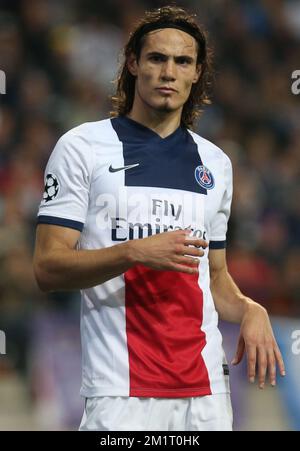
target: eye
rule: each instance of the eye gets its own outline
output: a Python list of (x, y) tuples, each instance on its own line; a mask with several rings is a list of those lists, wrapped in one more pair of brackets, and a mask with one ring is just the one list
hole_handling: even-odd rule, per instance
[(149, 57), (150, 61), (156, 62), (160, 62), (164, 61), (164, 57), (161, 55), (153, 55)]
[(181, 57), (177, 59), (177, 63), (181, 65), (186, 65), (191, 64), (191, 62), (188, 58), (184, 57)]

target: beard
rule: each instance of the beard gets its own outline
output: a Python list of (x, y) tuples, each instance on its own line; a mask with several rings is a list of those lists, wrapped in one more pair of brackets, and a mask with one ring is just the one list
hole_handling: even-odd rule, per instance
[(171, 106), (171, 104), (168, 100), (170, 99), (165, 99), (165, 100), (162, 104), (157, 106), (157, 111), (164, 112), (171, 112), (175, 110), (175, 108)]
[(175, 111), (179, 108), (175, 106), (174, 105), (174, 104), (169, 97), (164, 97), (160, 99), (159, 100), (159, 101), (154, 100), (153, 104), (152, 102), (147, 104), (150, 106), (150, 107), (158, 112), (165, 113), (170, 113)]

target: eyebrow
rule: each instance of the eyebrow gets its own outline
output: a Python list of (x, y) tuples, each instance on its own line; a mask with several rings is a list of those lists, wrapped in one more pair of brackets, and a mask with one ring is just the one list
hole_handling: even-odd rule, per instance
[[(195, 60), (196, 59), (188, 55), (177, 55), (179, 56), (174, 56), (175, 61), (179, 59), (186, 59), (189, 63), (193, 63)], [(163, 53), (157, 51), (153, 51), (146, 54), (147, 57), (156, 56), (158, 56), (167, 58), (170, 56)]]

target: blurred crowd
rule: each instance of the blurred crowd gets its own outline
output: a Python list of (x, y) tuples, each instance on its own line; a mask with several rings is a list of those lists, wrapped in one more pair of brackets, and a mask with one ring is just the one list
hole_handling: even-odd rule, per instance
[[(69, 129), (86, 121), (94, 121), (107, 117), (111, 109), (109, 97), (113, 92), (120, 54), (132, 25), (147, 9), (170, 3), (165, 1), (109, 0), (0, 0), (0, 69), (6, 73), (6, 95), (0, 95), (0, 327), (13, 338), (6, 365), (24, 369), (26, 365), (26, 344), (30, 343), (33, 317), (48, 310), (59, 310), (78, 313), (78, 298), (73, 294), (40, 294), (34, 280), (31, 263), (37, 211), (43, 189), (43, 171), (49, 155), (59, 136)], [(234, 198), (228, 236), (229, 269), (242, 291), (262, 303), (273, 315), (300, 316), (300, 97), (291, 93), (291, 73), (300, 66), (300, 2), (296, 0), (192, 0), (178, 3), (195, 12), (209, 33), (209, 41), (214, 50), (215, 77), (211, 105), (206, 108), (198, 123), (196, 131), (219, 146), (231, 157), (234, 168)]]

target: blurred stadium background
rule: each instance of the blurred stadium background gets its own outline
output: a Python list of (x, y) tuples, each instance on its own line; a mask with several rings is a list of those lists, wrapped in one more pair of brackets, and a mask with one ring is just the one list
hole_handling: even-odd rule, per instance
[[(93, 121), (106, 117), (110, 110), (109, 95), (113, 89), (111, 81), (115, 78), (119, 51), (126, 39), (133, 22), (148, 8), (161, 6), (170, 2), (133, 0), (0, 0), (0, 69), (6, 72), (6, 94), (0, 96), (0, 329), (6, 333), (7, 353), (0, 356), (0, 430), (76, 429), (80, 420), (83, 405), (78, 393), (80, 381), (79, 295), (73, 293), (41, 294), (34, 281), (31, 263), (37, 210), (43, 188), (43, 169), (50, 153), (59, 136), (67, 130), (85, 121)], [(247, 383), (245, 365), (231, 369), (231, 376), (236, 430), (300, 430), (300, 354), (292, 350), (292, 332), (300, 328), (300, 97), (291, 93), (291, 73), (300, 67), (300, 0), (193, 0), (176, 3), (195, 12), (209, 31), (211, 43), (215, 50), (216, 78), (212, 105), (207, 107), (196, 131), (214, 142), (228, 153), (233, 161), (235, 192), (230, 225), (228, 254), (230, 270), (242, 290), (265, 306), (270, 313), (287, 366), (287, 376), (276, 389), (269, 387), (263, 392)], [(233, 357), (239, 328), (223, 324), (224, 341), (229, 361)]]

